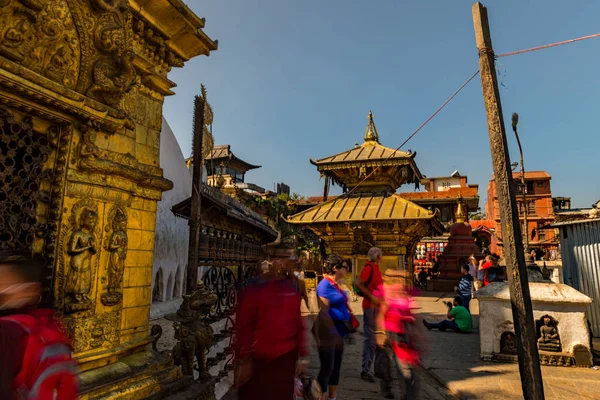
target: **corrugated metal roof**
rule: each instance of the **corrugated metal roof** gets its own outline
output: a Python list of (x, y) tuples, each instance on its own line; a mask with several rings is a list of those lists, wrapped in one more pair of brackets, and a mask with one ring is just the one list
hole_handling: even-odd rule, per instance
[(342, 196), (331, 200), (289, 217), (286, 221), (293, 224), (303, 224), (365, 221), (433, 219), (436, 214), (407, 200), (395, 194), (385, 196), (381, 194), (362, 193), (358, 195)]

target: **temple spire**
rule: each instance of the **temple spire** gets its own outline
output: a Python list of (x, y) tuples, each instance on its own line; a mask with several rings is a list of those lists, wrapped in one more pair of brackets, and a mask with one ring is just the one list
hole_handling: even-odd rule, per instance
[(459, 193), (458, 200), (458, 204), (456, 216), (456, 222), (459, 223), (464, 223), (465, 221), (465, 215), (463, 209), (462, 201), (462, 197)]
[(368, 123), (365, 133), (364, 138), (365, 142), (374, 142), (379, 143), (379, 137), (374, 121), (372, 111), (370, 111), (368, 117), (369, 122)]

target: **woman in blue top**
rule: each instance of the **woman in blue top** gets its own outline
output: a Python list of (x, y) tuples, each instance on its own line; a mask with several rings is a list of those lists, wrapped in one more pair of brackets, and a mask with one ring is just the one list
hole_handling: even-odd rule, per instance
[(319, 356), (321, 365), (317, 380), (323, 395), (320, 399), (335, 399), (342, 361), (344, 343), (343, 338), (349, 334), (350, 310), (349, 312), (347, 295), (336, 283), (342, 281), (349, 268), (339, 255), (333, 254), (328, 257), (325, 264), (324, 278), (318, 285), (316, 290), (320, 307), (320, 311), (315, 322), (314, 332), (319, 350)]

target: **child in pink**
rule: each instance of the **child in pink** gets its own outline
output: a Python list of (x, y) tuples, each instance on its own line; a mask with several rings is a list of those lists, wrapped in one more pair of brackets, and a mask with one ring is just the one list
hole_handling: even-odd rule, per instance
[(378, 316), (378, 329), (380, 352), (384, 350), (387, 357), (387, 368), (382, 368), (381, 381), (381, 387), (382, 395), (387, 398), (393, 398), (391, 391), (392, 374), (391, 376), (391, 366), (395, 364), (404, 381), (406, 389), (405, 398), (414, 398), (415, 394), (414, 374), (413, 369), (419, 362), (419, 355), (412, 342), (411, 329), (415, 321), (411, 310), (414, 306), (414, 301), (410, 296), (409, 292), (405, 285), (404, 271), (392, 270), (387, 270), (384, 277), (384, 284), (377, 289), (383, 301)]

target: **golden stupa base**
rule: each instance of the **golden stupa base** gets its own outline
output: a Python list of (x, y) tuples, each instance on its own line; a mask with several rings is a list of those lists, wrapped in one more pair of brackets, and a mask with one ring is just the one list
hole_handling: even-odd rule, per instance
[[(165, 354), (160, 354), (151, 350), (147, 350), (126, 356), (111, 364), (89, 370), (80, 374), (81, 392), (79, 400), (120, 399), (134, 400), (147, 398), (158, 399), (166, 398), (178, 392), (186, 390), (195, 383), (192, 378), (183, 376), (180, 369), (173, 364), (173, 359)], [(214, 384), (208, 385), (209, 397), (197, 397), (196, 398), (209, 400), (214, 398)], [(212, 389), (213, 397), (209, 396)], [(105, 362), (109, 358), (104, 358)]]

